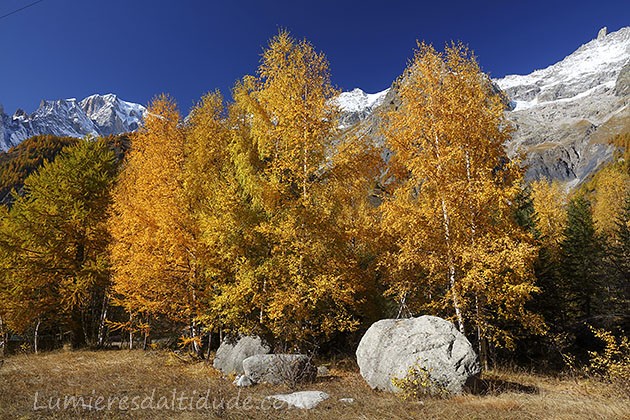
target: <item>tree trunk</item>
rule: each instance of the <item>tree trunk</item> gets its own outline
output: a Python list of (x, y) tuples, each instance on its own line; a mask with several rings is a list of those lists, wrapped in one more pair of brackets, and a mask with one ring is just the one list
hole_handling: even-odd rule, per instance
[[(259, 312), (259, 323), (261, 324), (263, 323), (263, 319), (264, 303), (261, 303), (260, 309)], [(262, 291), (262, 295), (265, 296), (266, 294), (266, 278), (263, 278)], [(220, 329), (221, 343), (222, 341), (222, 330)]]
[[(482, 322), (481, 309), (481, 305), (479, 301), (479, 292), (475, 290), (476, 329), (478, 344), (479, 358), (484, 370), (488, 369), (487, 355), (485, 350), (485, 338), (481, 326)], [(476, 233), (477, 229), (475, 219), (475, 212), (473, 207), (471, 198), (473, 194), (471, 189), (472, 179), (472, 164), (469, 152), (467, 149), (465, 153), (466, 165), (466, 169), (469, 197), (470, 227), (471, 243), (474, 248), (476, 244)]]
[(208, 334), (208, 346), (205, 359), (208, 360), (210, 359), (211, 350), (212, 338), (212, 330), (210, 330), (210, 331)]
[(148, 342), (149, 332), (147, 328), (144, 333), (143, 346), (143, 351), (145, 351), (147, 350)]
[(85, 332), (84, 328), (83, 315), (81, 310), (77, 308), (72, 309), (71, 321), (72, 343), (72, 347), (75, 349), (80, 348), (85, 346), (86, 342)]
[[(86, 319), (86, 315), (84, 311), (81, 311), (81, 327), (83, 332), (83, 336), (85, 339), (85, 344), (89, 346), (94, 344), (94, 340), (93, 342), (94, 337), (93, 335), (94, 331), (92, 327), (88, 329), (88, 323)], [(92, 324), (93, 326), (93, 321)]]
[(107, 317), (108, 307), (109, 296), (108, 296), (107, 291), (104, 295), (103, 300), (100, 319), (99, 321), (98, 334), (97, 343), (99, 347), (103, 347), (105, 342), (105, 334)]
[(441, 200), (443, 219), (443, 223), (445, 235), (445, 240), (447, 245), (448, 263), (448, 273), (449, 285), (451, 293), (454, 310), (457, 318), (459, 330), (461, 333), (465, 335), (465, 329), (464, 322), (459, 301), (459, 297), (455, 287), (456, 285), (456, 270), (452, 253), (451, 244), (450, 227), (450, 223), (446, 205), (444, 199)]
[(6, 335), (3, 321), (1, 315), (0, 318), (0, 358), (3, 358), (5, 353), (5, 349), (7, 345)]
[[(443, 225), (445, 241), (447, 247), (448, 269), (448, 276), (449, 288), (451, 293), (453, 306), (458, 323), (459, 331), (465, 335), (465, 331), (464, 322), (460, 305), (458, 293), (456, 289), (456, 270), (451, 241), (451, 235), (450, 220), (446, 203), (443, 196), (440, 197), (443, 220)], [(440, 161), (440, 145), (439, 138), (436, 134), (434, 143), (436, 156), (438, 161), (437, 168), (439, 173), (441, 173), (442, 169)]]
[(488, 358), (486, 342), (485, 337), (481, 328), (481, 322), (480, 324), (481, 317), (480, 310), (481, 312), (478, 295), (476, 293), (475, 299), (477, 322), (476, 330), (477, 334), (478, 347), (479, 359), (483, 369), (487, 371), (489, 366), (488, 363)]
[(400, 298), (399, 303), (399, 310), (396, 319), (399, 319), (405, 317), (405, 318), (409, 318), (413, 316), (406, 303), (407, 293), (404, 293), (402, 297)]
[(34, 334), (34, 350), (35, 354), (38, 354), (39, 348), (39, 328), (41, 323), (41, 319), (38, 318), (37, 321)]
[(199, 344), (196, 340), (196, 337), (197, 339), (199, 335), (198, 333), (196, 324), (194, 320), (191, 323), (191, 336), (193, 340), (192, 341), (192, 348), (193, 352), (197, 355), (200, 355), (201, 351), (201, 348)]
[(132, 350), (133, 348), (133, 316), (130, 312), (129, 329), (129, 350)]

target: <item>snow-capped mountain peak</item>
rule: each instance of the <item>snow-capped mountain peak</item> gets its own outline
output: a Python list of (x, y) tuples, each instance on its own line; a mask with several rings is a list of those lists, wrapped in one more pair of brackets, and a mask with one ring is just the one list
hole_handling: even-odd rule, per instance
[(383, 101), (389, 89), (384, 90), (373, 94), (369, 94), (358, 88), (356, 88), (351, 91), (341, 93), (337, 98), (337, 103), (342, 112), (360, 112), (372, 109), (380, 105)]
[(101, 135), (106, 135), (136, 130), (146, 113), (146, 108), (140, 105), (119, 99), (116, 94), (111, 94), (100, 95), (96, 94), (83, 99), (79, 104), (86, 114), (97, 126)]
[(339, 96), (335, 98), (335, 102), (338, 106), (341, 112), (340, 125), (341, 129), (349, 127), (361, 121), (371, 114), (373, 110), (383, 103), (390, 89), (389, 88), (373, 94), (369, 94), (358, 88), (348, 92), (342, 92)]

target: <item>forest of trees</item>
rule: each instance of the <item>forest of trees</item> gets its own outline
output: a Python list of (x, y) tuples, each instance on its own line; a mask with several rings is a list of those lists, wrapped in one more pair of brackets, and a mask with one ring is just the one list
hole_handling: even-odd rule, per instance
[(160, 95), (151, 104), (142, 128), (128, 137), (74, 140), (50, 137), (31, 139), (0, 157), (0, 185), (8, 196), (0, 207), (0, 341), (6, 344), (12, 334), (24, 338), (35, 352), (42, 348), (40, 337), (52, 337), (44, 347), (63, 345), (103, 347), (112, 335), (124, 336), (130, 345), (163, 337), (180, 337), (179, 344), (201, 355), (219, 334), (258, 334), (278, 349), (350, 353), (361, 333), (377, 319), (432, 314), (452, 320), (476, 347), (484, 366), (504, 361), (559, 367), (568, 360), (581, 362), (599, 345), (589, 327), (602, 328), (622, 336), (630, 324), (630, 135), (611, 139), (618, 151), (613, 160), (577, 190), (568, 192), (562, 184), (541, 180), (526, 184), (521, 163), (508, 158), (504, 146), (513, 130), (504, 117), (505, 104), (468, 49), (455, 43), (441, 52), (421, 43), (395, 88), (401, 102), (382, 113), (382, 143), (367, 141), (360, 132), (339, 130), (337, 92), (331, 82), (328, 61), (310, 43), (280, 31), (264, 52), (257, 73), (237, 81), (229, 101), (218, 92), (207, 93), (184, 120), (172, 98)]

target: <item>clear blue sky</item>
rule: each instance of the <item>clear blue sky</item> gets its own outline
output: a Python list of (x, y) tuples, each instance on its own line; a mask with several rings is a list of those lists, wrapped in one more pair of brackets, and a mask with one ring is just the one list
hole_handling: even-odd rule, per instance
[[(145, 104), (158, 93), (166, 92), (175, 97), (185, 113), (205, 92), (219, 88), (227, 95), (236, 80), (255, 71), (263, 48), (279, 28), (286, 28), (297, 38), (306, 38), (329, 57), (334, 85), (347, 91), (357, 86), (371, 93), (384, 89), (401, 73), (412, 54), (416, 39), (427, 41), (440, 48), (449, 40), (461, 40), (475, 51), (484, 70), (495, 77), (516, 73), (527, 73), (558, 61), (595, 36), (601, 27), (606, 26), (612, 31), (630, 24), (630, 0), (573, 1), (535, 0), (470, 1), (448, 0), (418, 1), (382, 0), (378, 1), (314, 0), (309, 1), (237, 0), (212, 1), (192, 0), (151, 1), (147, 0), (45, 0), (40, 3), (0, 20), (0, 102), (9, 114), (19, 107), (32, 113), (41, 99), (82, 98), (93, 93), (117, 93), (122, 99)], [(33, 2), (35, 0), (0, 0), (0, 16)]]

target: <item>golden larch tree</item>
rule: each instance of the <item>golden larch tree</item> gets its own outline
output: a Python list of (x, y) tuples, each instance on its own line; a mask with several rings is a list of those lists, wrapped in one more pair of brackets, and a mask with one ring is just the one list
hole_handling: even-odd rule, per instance
[(114, 191), (110, 229), (113, 239), (111, 251), (114, 287), (118, 302), (130, 313), (130, 330), (141, 330), (147, 335), (151, 319), (159, 317), (191, 326), (199, 313), (197, 292), (200, 288), (194, 231), (184, 191), (184, 165), (185, 137), (179, 113), (172, 99), (166, 96), (160, 96), (150, 105), (143, 127), (132, 136), (131, 148)]
[(595, 189), (593, 199), (593, 217), (598, 233), (609, 235), (613, 235), (616, 227), (615, 222), (618, 216), (622, 213), (624, 204), (623, 198), (627, 196), (630, 192), (630, 173), (624, 170), (623, 166), (619, 165), (611, 165), (603, 169), (598, 173), (595, 182)]
[(540, 244), (549, 250), (557, 261), (563, 239), (566, 227), (567, 219), (567, 194), (563, 186), (557, 181), (550, 181), (543, 179), (531, 183), (531, 196), (533, 207), (533, 218)]
[[(256, 77), (247, 77), (234, 89), (232, 155), (236, 177), (254, 215), (253, 247), (236, 261), (237, 268), (233, 282), (225, 287), (220, 295), (228, 317), (251, 320), (261, 333), (266, 333), (286, 344), (309, 347), (319, 338), (356, 328), (358, 324), (353, 312), (357, 305), (358, 277), (358, 264), (345, 231), (339, 224), (342, 217), (342, 205), (335, 195), (338, 190), (334, 175), (336, 162), (332, 156), (337, 124), (337, 110), (333, 98), (339, 93), (331, 86), (327, 59), (306, 41), (296, 41), (285, 32), (280, 32), (265, 51)], [(240, 302), (243, 295), (250, 297), (245, 304), (228, 307), (229, 302)]]

